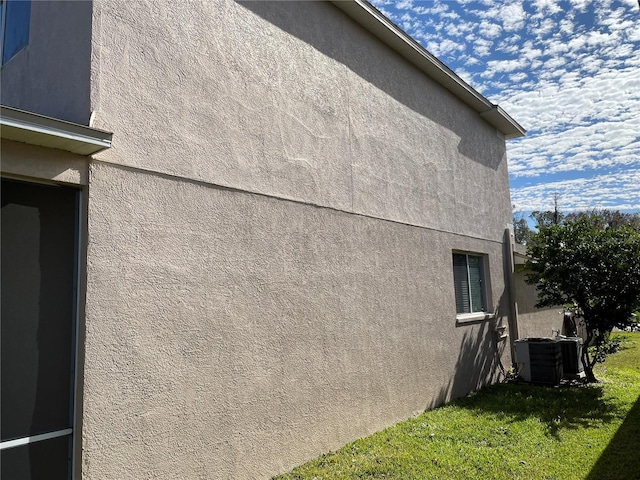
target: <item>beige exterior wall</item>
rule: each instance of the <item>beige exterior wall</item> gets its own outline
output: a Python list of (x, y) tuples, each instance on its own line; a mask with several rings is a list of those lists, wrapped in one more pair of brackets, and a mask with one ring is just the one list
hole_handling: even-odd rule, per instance
[(86, 157), (59, 150), (30, 145), (23, 143), (2, 139), (0, 145), (0, 151), (2, 158), (0, 165), (2, 175), (24, 180), (47, 181), (63, 184), (80, 185), (86, 185), (88, 181), (88, 165), (89, 161)]
[(514, 275), (514, 281), (515, 285), (519, 338), (542, 337), (552, 337), (554, 331), (562, 332), (563, 318), (563, 310), (561, 306), (542, 308), (536, 308), (537, 298), (537, 291), (534, 285), (527, 284), (525, 280), (526, 271), (519, 269)]
[(496, 131), (445, 89), (432, 82), (334, 6), (324, 2), (226, 2), (160, 2), (98, 1), (94, 13), (94, 60), (92, 72), (92, 104), (96, 114), (94, 127), (115, 132), (114, 147), (100, 156), (100, 160), (176, 176), (445, 231), (500, 241), (511, 216), (505, 144)]
[(120, 2), (96, 2), (93, 29), (92, 105), (96, 113), (94, 127), (114, 131), (114, 146), (92, 165), (89, 195), (89, 232), (83, 428), (83, 474), (88, 478), (134, 478), (152, 473), (157, 478), (264, 478), (497, 379), (496, 352), (506, 346), (496, 340), (495, 321), (456, 325), (451, 254), (454, 248), (488, 255), (492, 304), (504, 325), (509, 303), (504, 288), (503, 235), (510, 213), (505, 145), (498, 133), (464, 105), (363, 30), (332, 5), (318, 2)]
[[(504, 139), (471, 109), (385, 46), (331, 4), (318, 2), (175, 2), (115, 0), (92, 3), (89, 102), (62, 88), (60, 99), (26, 96), (12, 83), (9, 105), (86, 124), (88, 112), (95, 111), (93, 127), (115, 132), (113, 148), (95, 156), (88, 173), (87, 273), (83, 384), (81, 388), (82, 477), (94, 479), (155, 478), (265, 478), (497, 379), (497, 351), (510, 364), (507, 342), (498, 339), (495, 325), (506, 325), (511, 303), (505, 284), (505, 228), (511, 217)], [(488, 263), (490, 304), (496, 320), (456, 323), (451, 251), (484, 253)], [(85, 18), (86, 3), (78, 6), (77, 16)], [(33, 62), (37, 56), (35, 39), (30, 45)], [(50, 69), (55, 82), (66, 77)]]
[(452, 248), (483, 252), (488, 255), (494, 306), (502, 308), (502, 245), (289, 201), (95, 163), (91, 170), (83, 436), (83, 471), (87, 478), (238, 478), (266, 478), (356, 438), (376, 431), (497, 378), (496, 343), (493, 321), (456, 326), (451, 259)]

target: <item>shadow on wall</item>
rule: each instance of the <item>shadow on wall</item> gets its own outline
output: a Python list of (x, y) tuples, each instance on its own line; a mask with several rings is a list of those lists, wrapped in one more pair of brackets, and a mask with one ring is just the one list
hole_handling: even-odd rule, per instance
[[(505, 374), (504, 370), (509, 368), (513, 355), (510, 337), (514, 336), (514, 327), (511, 323), (512, 315), (510, 276), (510, 232), (506, 229), (503, 240), (503, 257), (504, 287), (495, 310), (495, 318), (488, 320), (481, 320), (473, 322), (460, 322), (456, 324), (456, 329), (466, 329), (461, 342), (454, 374), (447, 384), (443, 386), (433, 402), (427, 406), (427, 410), (452, 399), (463, 397), (489, 384), (499, 381)], [(487, 293), (491, 298), (491, 292)]]
[[(410, 109), (455, 133), (460, 139), (458, 149), (461, 154), (492, 169), (497, 169), (504, 157), (504, 150), (495, 139), (495, 135), (485, 135), (494, 128), (486, 123), (486, 130), (478, 128), (473, 129), (463, 115), (468, 108), (449, 92), (436, 84), (416, 80), (425, 75), (403, 59), (396, 53), (369, 34), (371, 41), (366, 43), (351, 41), (348, 30), (339, 26), (354, 26), (354, 31), (365, 31), (359, 26), (337, 21), (345, 15), (336, 7), (322, 2), (238, 1), (238, 3), (272, 24), (312, 46), (322, 53), (344, 65), (356, 74)], [(326, 22), (319, 22), (317, 18), (325, 18), (331, 11), (337, 17), (329, 29)], [(450, 102), (459, 103), (460, 109), (450, 109)], [(383, 66), (382, 61), (393, 62)], [(413, 71), (415, 75), (408, 75), (407, 71)]]
[[(627, 415), (623, 423), (586, 478), (586, 480), (597, 480), (611, 478), (615, 478), (619, 480), (630, 480), (640, 478), (640, 455), (638, 451), (640, 436), (640, 397), (634, 405)], [(620, 469), (621, 465), (624, 465), (624, 469)]]
[(453, 399), (462, 397), (489, 384), (499, 380), (502, 375), (499, 359), (508, 347), (508, 340), (499, 338), (500, 334), (496, 327), (500, 325), (502, 320), (498, 315), (496, 320), (469, 322), (457, 325), (457, 328), (464, 328), (469, 329), (463, 335), (453, 377), (441, 388), (439, 393), (426, 408), (426, 411)]
[(531, 285), (526, 282), (526, 276), (529, 272), (521, 267), (523, 266), (517, 266), (517, 270), (513, 275), (513, 292), (518, 314), (518, 333), (519, 338), (533, 337), (548, 337), (552, 336), (554, 331), (560, 331), (564, 334), (569, 334), (563, 327), (563, 308), (561, 305), (552, 307), (538, 308), (535, 306), (538, 301), (538, 292), (535, 285)]

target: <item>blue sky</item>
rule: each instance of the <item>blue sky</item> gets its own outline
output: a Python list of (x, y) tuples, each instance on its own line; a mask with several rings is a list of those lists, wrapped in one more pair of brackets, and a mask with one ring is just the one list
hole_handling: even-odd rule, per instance
[(517, 212), (552, 209), (554, 192), (558, 194), (559, 206), (564, 212), (595, 208), (607, 208), (635, 212), (640, 211), (640, 8), (637, 0), (507, 0), (370, 0), (372, 4), (492, 102), (497, 103), (527, 130), (527, 137), (507, 141), (511, 187), (511, 199)]

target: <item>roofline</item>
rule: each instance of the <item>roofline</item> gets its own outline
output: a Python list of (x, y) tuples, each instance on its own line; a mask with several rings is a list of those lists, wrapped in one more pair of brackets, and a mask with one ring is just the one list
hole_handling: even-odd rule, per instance
[(422, 71), (473, 109), (486, 121), (503, 134), (506, 139), (522, 137), (527, 131), (502, 109), (497, 105), (492, 103), (463, 80), (441, 61), (429, 52), (368, 2), (364, 0), (332, 0), (332, 3), (343, 11), (359, 24)]
[(517, 265), (522, 265), (526, 264), (527, 261), (531, 258), (525, 254), (520, 253), (514, 251), (513, 254), (514, 264)]
[(6, 106), (0, 104), (0, 130), (1, 138), (39, 146), (63, 150), (86, 156), (94, 154), (111, 147), (113, 134), (86, 126), (61, 120)]
[(513, 256), (513, 260), (515, 265), (524, 265), (527, 261), (531, 260), (527, 253), (527, 248), (525, 245), (518, 243), (513, 243), (513, 251), (512, 249)]

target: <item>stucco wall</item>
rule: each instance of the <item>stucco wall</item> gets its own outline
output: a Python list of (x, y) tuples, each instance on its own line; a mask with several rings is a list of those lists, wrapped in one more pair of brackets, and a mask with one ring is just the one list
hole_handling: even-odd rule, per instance
[(2, 68), (0, 72), (1, 89), (0, 94), (1, 104), (64, 120), (87, 125), (90, 118), (90, 78), (92, 31), (92, 1), (31, 1), (31, 12), (30, 36), (28, 45), (6, 64)]
[(83, 429), (83, 472), (86, 478), (265, 478), (316, 455), (411, 416), (454, 396), (463, 395), (496, 376), (496, 342), (492, 321), (456, 326), (451, 248), (487, 252), (494, 306), (502, 310), (502, 245), (425, 229), (198, 183), (98, 164), (92, 166), (90, 188), (86, 344)]
[(45, 180), (53, 182), (80, 185), (86, 185), (88, 178), (88, 161), (86, 157), (59, 150), (30, 145), (23, 143), (2, 139), (0, 145), (0, 149), (2, 156), (0, 167), (3, 176), (11, 176), (19, 179), (40, 181)]
[(505, 345), (496, 341), (494, 322), (456, 324), (451, 253), (455, 249), (488, 255), (491, 305), (504, 325), (510, 303), (504, 288), (504, 229), (510, 218), (505, 144), (496, 131), (454, 97), (390, 51), (332, 5), (318, 2), (217, 2), (99, 1), (94, 4), (90, 103), (96, 112), (94, 127), (114, 131), (114, 147), (96, 156), (89, 177), (89, 202), (82, 474), (88, 478), (264, 478), (497, 378), (496, 351)]
[(526, 271), (519, 270), (514, 274), (515, 292), (515, 298), (517, 306), (519, 338), (538, 337), (552, 337), (554, 330), (562, 332), (563, 318), (563, 311), (561, 306), (542, 308), (536, 308), (537, 298), (537, 292), (535, 286), (527, 284), (525, 280)]
[(475, 113), (364, 30), (333, 5), (323, 2), (134, 2), (122, 1), (97, 1), (94, 8), (94, 40), (92, 72), (92, 107), (96, 112), (95, 127), (115, 132), (114, 147), (100, 156), (102, 160), (221, 185), (462, 234), (499, 240), (511, 216), (504, 139)]

